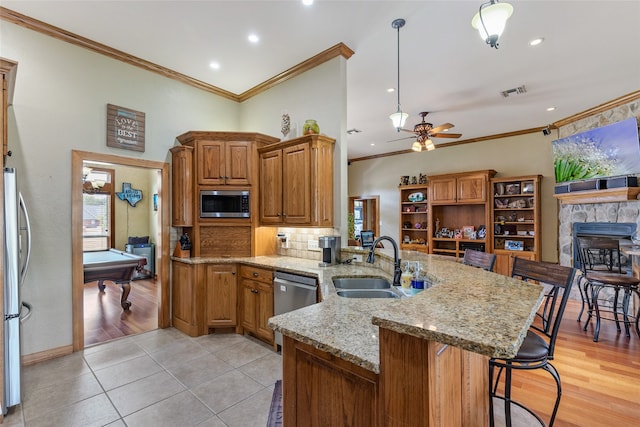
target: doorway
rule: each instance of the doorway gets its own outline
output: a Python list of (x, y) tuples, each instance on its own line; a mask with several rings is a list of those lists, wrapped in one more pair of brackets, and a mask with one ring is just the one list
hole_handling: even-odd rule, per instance
[[(169, 167), (167, 163), (73, 150), (72, 155), (72, 286), (73, 318), (73, 351), (83, 350), (85, 343), (85, 329), (83, 263), (83, 250), (86, 231), (83, 209), (85, 194), (87, 165), (109, 164), (112, 169), (133, 168), (142, 170), (147, 174), (156, 175), (154, 189), (155, 193), (143, 195), (151, 199), (157, 214), (157, 228), (154, 233), (155, 247), (155, 271), (157, 287), (153, 288), (157, 302), (157, 327), (164, 328), (169, 326), (169, 217)], [(110, 221), (110, 224), (102, 224), (109, 231), (103, 233), (107, 241), (114, 242), (108, 246), (119, 248), (117, 237), (131, 233), (128, 221), (121, 227), (116, 226), (117, 221)], [(119, 294), (120, 290), (114, 287), (111, 294)], [(136, 284), (132, 284), (132, 296), (135, 292)], [(112, 209), (111, 219), (117, 215)], [(127, 210), (124, 215), (129, 216), (132, 211)], [(141, 294), (145, 286), (141, 283)], [(97, 170), (101, 167), (90, 167)]]
[(353, 215), (354, 223), (354, 233), (355, 240), (350, 237), (349, 242), (349, 246), (360, 246), (359, 242), (356, 239), (359, 239), (360, 233), (362, 230), (373, 231), (375, 237), (379, 237), (379, 196), (375, 195), (373, 196), (357, 196), (349, 197), (349, 213)]

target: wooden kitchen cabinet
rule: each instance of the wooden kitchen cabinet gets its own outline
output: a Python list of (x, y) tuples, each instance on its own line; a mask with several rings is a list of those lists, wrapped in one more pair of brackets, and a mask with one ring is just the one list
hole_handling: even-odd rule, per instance
[(200, 304), (201, 286), (197, 280), (196, 265), (175, 261), (171, 261), (172, 275), (172, 323), (175, 328), (190, 336), (199, 336), (201, 333), (201, 317), (202, 319)]
[(241, 287), (241, 308), (242, 328), (247, 332), (264, 341), (272, 345), (274, 341), (274, 333), (267, 325), (268, 319), (274, 315), (273, 296), (273, 272), (267, 269), (244, 265), (240, 266)]
[[(190, 131), (176, 137), (180, 145), (171, 148), (172, 166), (172, 226), (184, 228), (180, 231), (188, 233), (192, 243), (191, 256), (233, 256), (238, 257), (271, 254), (275, 250), (273, 245), (257, 245), (260, 234), (257, 230), (258, 222), (258, 149), (277, 143), (279, 139), (259, 133), (240, 132)], [(200, 216), (200, 192), (214, 190), (249, 191), (250, 214), (248, 218), (213, 218)]]
[[(282, 348), (283, 368), (283, 417), (288, 425), (297, 426), (337, 426), (370, 427), (389, 425), (382, 422), (382, 414), (379, 396), (380, 391), (378, 375), (352, 363), (284, 335)], [(400, 403), (409, 413), (414, 404), (404, 401)], [(422, 395), (416, 394), (416, 401), (421, 401)]]
[(193, 148), (188, 146), (177, 146), (170, 149), (172, 157), (172, 215), (171, 224), (175, 227), (189, 227), (193, 226), (193, 207), (194, 209), (192, 168), (193, 160)]
[(259, 154), (260, 198), (259, 217), (261, 225), (299, 225), (329, 227), (333, 225), (333, 155), (335, 140), (322, 135), (307, 135), (302, 137), (258, 149)]
[(237, 324), (238, 301), (237, 270), (237, 264), (205, 264), (206, 311), (206, 315), (205, 319), (207, 327), (211, 328), (220, 327), (235, 327)]
[(201, 185), (230, 185), (251, 186), (251, 172), (252, 156), (251, 143), (247, 141), (218, 141), (200, 140), (197, 145), (197, 155), (198, 183)]

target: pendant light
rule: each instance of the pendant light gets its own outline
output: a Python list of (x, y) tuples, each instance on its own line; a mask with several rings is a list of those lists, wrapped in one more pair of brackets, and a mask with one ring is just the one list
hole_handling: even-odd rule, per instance
[(400, 30), (406, 23), (404, 19), (395, 19), (392, 23), (392, 28), (397, 29), (397, 85), (396, 89), (397, 93), (397, 111), (389, 116), (392, 121), (393, 125), (396, 129), (398, 133), (404, 125), (409, 114), (402, 112), (400, 104), (400, 45), (399, 36)]
[(507, 21), (513, 13), (513, 7), (508, 3), (501, 3), (497, 0), (490, 0), (480, 6), (479, 10), (472, 19), (472, 27), (478, 31), (483, 40), (492, 47), (498, 49), (498, 40), (504, 30)]

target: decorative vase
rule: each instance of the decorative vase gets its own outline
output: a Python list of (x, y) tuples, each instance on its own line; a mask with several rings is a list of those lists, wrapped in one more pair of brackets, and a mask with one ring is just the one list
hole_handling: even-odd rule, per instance
[(319, 126), (316, 121), (316, 120), (309, 119), (305, 121), (303, 128), (303, 135), (314, 134), (319, 134)]

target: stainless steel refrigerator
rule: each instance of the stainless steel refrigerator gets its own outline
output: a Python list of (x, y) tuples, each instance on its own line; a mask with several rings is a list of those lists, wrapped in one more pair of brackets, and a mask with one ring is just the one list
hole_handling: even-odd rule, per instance
[(30, 255), (31, 237), (28, 216), (22, 196), (18, 191), (17, 185), (16, 172), (15, 168), (4, 168), (4, 233), (5, 237), (4, 256), (4, 379), (4, 400), (2, 409), (5, 414), (9, 407), (19, 404), (21, 400), (20, 332), (20, 325), (31, 313), (31, 306), (27, 303), (22, 301), (20, 292), (26, 272)]

